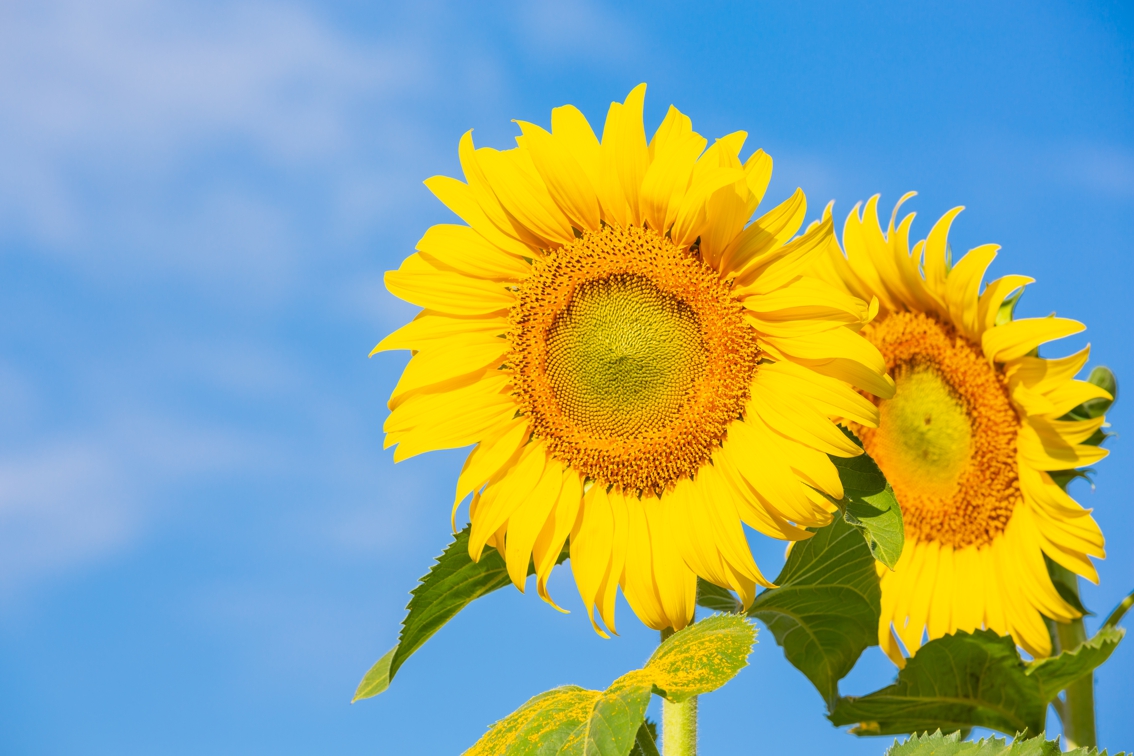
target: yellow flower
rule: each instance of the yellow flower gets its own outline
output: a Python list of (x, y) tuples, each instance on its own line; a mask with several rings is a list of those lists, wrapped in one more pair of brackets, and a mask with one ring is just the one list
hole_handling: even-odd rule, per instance
[(535, 565), (538, 592), (547, 602), (547, 579), (568, 537), (574, 578), (597, 631), (594, 608), (612, 631), (618, 585), (639, 617), (652, 628), (684, 627), (693, 616), (697, 574), (752, 600), (756, 585), (768, 585), (751, 556), (742, 523), (778, 539), (808, 538), (804, 527), (826, 523), (833, 508), (819, 492), (841, 497), (841, 484), (827, 453), (851, 457), (860, 452), (830, 420), (832, 414), (875, 426), (878, 409), (847, 384), (884, 396), (894, 390), (879, 352), (856, 333), (870, 317), (865, 303), (801, 272), (836, 243), (830, 213), (794, 240), (807, 208), (802, 191), (747, 226), (770, 180), (772, 161), (760, 150), (741, 163), (742, 131), (709, 145), (673, 107), (648, 143), (642, 118), (644, 84), (611, 105), (600, 142), (582, 114), (570, 105), (553, 110), (551, 132), (522, 121), (515, 150), (474, 149), (470, 133), (461, 138), (459, 155), (466, 182), (441, 176), (426, 185), (468, 225), (434, 225), (386, 284), (392, 293), (425, 309), (414, 320), (382, 341), (375, 350), (415, 350), (389, 402), (386, 445), (398, 444), (395, 461), (431, 450), (474, 445), (458, 480), (453, 511), (470, 493), (470, 555), (478, 560), (486, 543), (503, 553), (512, 581), (523, 590), (530, 559)]
[(880, 426), (855, 429), (893, 487), (905, 517), (906, 546), (895, 571), (880, 569), (883, 592), (879, 642), (896, 663), (904, 663), (891, 627), (910, 654), (920, 647), (926, 629), (930, 640), (957, 630), (991, 629), (1010, 636), (1035, 657), (1050, 655), (1050, 638), (1041, 615), (1064, 622), (1080, 616), (1053, 587), (1043, 556), (1097, 583), (1097, 574), (1088, 556), (1103, 558), (1103, 536), (1091, 515), (1053, 482), (1049, 472), (1092, 464), (1108, 452), (1083, 442), (1099, 429), (1104, 420), (1064, 420), (1064, 414), (1086, 400), (1110, 395), (1095, 385), (1073, 379), (1088, 359), (1088, 349), (1058, 360), (1037, 357), (1040, 344), (1085, 330), (1079, 322), (1055, 317), (1012, 320), (1005, 301), (1033, 279), (1011, 274), (979, 288), (998, 245), (978, 246), (951, 266), (946, 235), (960, 208), (949, 211), (910, 252), (908, 240), (912, 213), (895, 226), (899, 207), (912, 193), (899, 200), (885, 235), (879, 225), (876, 196), (846, 219), (843, 240), (846, 256), (835, 250), (812, 271), (857, 297), (879, 299), (879, 314), (862, 332), (881, 351), (898, 388), (894, 397), (880, 402)]

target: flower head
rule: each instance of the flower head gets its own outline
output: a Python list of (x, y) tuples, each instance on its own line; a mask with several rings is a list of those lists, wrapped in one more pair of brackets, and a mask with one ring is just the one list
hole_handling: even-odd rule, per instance
[(375, 348), (415, 350), (390, 400), (386, 445), (398, 444), (395, 460), (436, 449), (474, 445), (458, 480), (453, 512), (470, 493), (470, 552), (475, 560), (489, 544), (502, 553), (513, 581), (522, 591), (530, 562), (536, 567), (538, 593), (548, 601), (547, 578), (568, 538), (573, 574), (593, 623), (595, 608), (612, 631), (617, 587), (651, 628), (682, 627), (693, 617), (697, 576), (735, 590), (749, 603), (757, 585), (769, 585), (751, 557), (742, 523), (777, 539), (806, 539), (805, 527), (827, 523), (833, 507), (824, 496), (842, 497), (840, 480), (827, 454), (851, 456), (861, 452), (829, 418), (839, 416), (873, 427), (878, 409), (852, 387), (889, 397), (893, 389), (878, 351), (857, 333), (871, 316), (866, 303), (803, 272), (836, 244), (830, 212), (797, 237), (807, 206), (801, 191), (749, 224), (771, 177), (772, 161), (762, 150), (740, 161), (745, 134), (736, 132), (709, 144), (674, 107), (648, 142), (643, 128), (643, 84), (609, 111), (600, 142), (579, 110), (567, 105), (552, 111), (551, 132), (522, 121), (514, 150), (477, 149), (467, 133), (458, 148), (465, 181), (435, 176), (426, 185), (468, 225), (432, 226), (400, 269), (386, 274), (387, 288), (424, 311)]
[(1076, 406), (1092, 398), (1111, 398), (1103, 388), (1073, 378), (1087, 362), (1088, 349), (1058, 360), (1038, 357), (1039, 345), (1084, 330), (1079, 322), (1055, 317), (1012, 320), (1013, 295), (1033, 279), (1011, 274), (980, 287), (998, 246), (979, 246), (951, 265), (946, 234), (961, 208), (949, 211), (911, 251), (908, 242), (912, 213), (897, 224), (898, 210), (909, 194), (897, 204), (886, 233), (879, 225), (876, 196), (846, 219), (843, 242), (847, 254), (834, 250), (814, 269), (817, 275), (859, 297), (879, 299), (879, 314), (862, 332), (882, 353), (898, 388), (894, 397), (880, 401), (880, 425), (855, 429), (893, 487), (903, 511), (907, 543), (895, 571), (880, 570), (883, 591), (880, 643), (898, 664), (903, 659), (893, 633), (913, 654), (927, 633), (930, 640), (957, 630), (988, 628), (1013, 637), (1029, 654), (1049, 655), (1050, 638), (1042, 616), (1066, 622), (1080, 615), (1056, 592), (1043, 556), (1097, 583), (1097, 573), (1088, 557), (1103, 557), (1103, 536), (1093, 518), (1055, 483), (1049, 473), (1090, 464), (1106, 456), (1107, 451), (1084, 443), (1104, 422), (1064, 417)]

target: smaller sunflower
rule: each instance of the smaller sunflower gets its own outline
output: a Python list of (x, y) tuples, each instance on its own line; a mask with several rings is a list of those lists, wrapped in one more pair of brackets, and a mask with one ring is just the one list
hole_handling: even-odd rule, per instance
[(1062, 359), (1039, 358), (1041, 344), (1084, 331), (1082, 323), (1062, 318), (1011, 319), (1015, 298), (1032, 279), (1012, 274), (980, 287), (985, 271), (996, 255), (998, 245), (979, 246), (951, 265), (946, 236), (961, 207), (948, 211), (910, 252), (908, 239), (913, 213), (897, 223), (898, 210), (911, 193), (899, 200), (885, 234), (877, 217), (877, 195), (847, 217), (843, 238), (844, 253), (834, 251), (818, 263), (815, 274), (860, 298), (879, 300), (879, 314), (861, 333), (881, 351), (898, 388), (892, 398), (879, 400), (880, 422), (877, 429), (851, 424), (890, 482), (903, 509), (907, 544), (894, 572), (880, 568), (883, 595), (879, 642), (896, 664), (905, 663), (897, 639), (913, 654), (927, 633), (930, 640), (958, 630), (988, 628), (1010, 636), (1034, 657), (1050, 655), (1050, 637), (1042, 617), (1066, 623), (1080, 614), (1056, 592), (1043, 556), (1095, 583), (1099, 577), (1089, 557), (1104, 558), (1104, 537), (1092, 516), (1055, 483), (1050, 473), (1091, 464), (1105, 457), (1108, 451), (1085, 443), (1105, 421), (1069, 419), (1067, 413), (1086, 400), (1111, 397), (1103, 388), (1074, 378), (1088, 360), (1089, 347)]

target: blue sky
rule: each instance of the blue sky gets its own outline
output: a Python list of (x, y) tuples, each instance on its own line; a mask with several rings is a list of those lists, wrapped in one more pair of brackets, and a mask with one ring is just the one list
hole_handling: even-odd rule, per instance
[[(448, 502), (462, 455), (442, 452), (394, 465), (380, 434), (386, 399), (406, 356), (365, 357), (377, 340), (413, 314), (380, 284), (430, 224), (452, 218), (420, 183), (430, 175), (457, 173), (456, 140), (470, 127), (479, 143), (505, 148), (517, 132), (511, 118), (548, 123), (551, 108), (571, 101), (599, 123), (609, 102), (646, 80), (648, 129), (675, 103), (710, 138), (742, 128), (776, 160), (770, 200), (804, 188), (813, 218), (831, 198), (839, 217), (876, 192), (887, 209), (904, 191), (916, 188), (917, 234), (952, 205), (966, 204), (951, 239), (955, 251), (992, 241), (1004, 246), (992, 272), (1034, 275), (1020, 312), (1075, 317), (1090, 330), (1045, 352), (1062, 355), (1090, 340), (1094, 364), (1108, 364), (1133, 388), (1134, 13), (1121, 2), (777, 3), (414, 2), (175, 2), (43, 0), (0, 5), (0, 528), (0, 750), (12, 754), (456, 753), (533, 694), (566, 682), (597, 688), (645, 660), (657, 639), (621, 605), (621, 637), (607, 642), (592, 633), (566, 569), (552, 580), (552, 592), (574, 612), (562, 617), (535, 597), (504, 590), (468, 609), (406, 665), (389, 693), (350, 707), (347, 702), (360, 676), (394, 641), (408, 590), (448, 540)], [(827, 724), (820, 699), (764, 632), (745, 672), (702, 702), (702, 753), (783, 752), (802, 734), (811, 752), (881, 754), (889, 739), (857, 740)], [(1134, 584), (1134, 402), (1124, 397), (1110, 417), (1117, 437), (1091, 488), (1074, 484), (1109, 538), (1101, 585), (1084, 589), (1087, 606), (1104, 615)], [(1134, 645), (1128, 641), (1098, 675), (1100, 736), (1112, 750), (1134, 747), (1129, 705)], [(889, 682), (893, 669), (873, 648), (842, 687), (859, 694)], [(783, 545), (754, 540), (760, 564), (775, 575)]]

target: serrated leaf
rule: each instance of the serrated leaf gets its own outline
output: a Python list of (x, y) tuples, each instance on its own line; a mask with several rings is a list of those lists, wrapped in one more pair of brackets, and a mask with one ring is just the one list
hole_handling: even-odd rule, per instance
[[(352, 702), (374, 696), (386, 690), (402, 664), (436, 632), (475, 599), (506, 586), (510, 581), (503, 558), (492, 547), (486, 547), (479, 562), (473, 562), (468, 554), (468, 527), (459, 532), (412, 592), (397, 645), (385, 654), (365, 675), (355, 692)], [(558, 558), (557, 565), (569, 557), (565, 548)], [(529, 576), (535, 569), (529, 566)]]
[(748, 611), (748, 615), (762, 620), (772, 632), (789, 662), (807, 676), (831, 709), (838, 698), (838, 681), (848, 673), (866, 648), (877, 643), (877, 630), (880, 612), (880, 588), (872, 554), (856, 529), (837, 518), (831, 525), (818, 530), (812, 538), (795, 544), (783, 569), (775, 582), (778, 587), (760, 593)]
[(1040, 699), (1036, 682), (1025, 674), (1024, 665), (1011, 638), (999, 636), (987, 629), (971, 633), (961, 632), (934, 640), (922, 646), (899, 673), (895, 684), (865, 696), (841, 698), (829, 717), (836, 726), (858, 723), (855, 733), (877, 735), (932, 731), (939, 729), (950, 731), (979, 726), (1010, 734), (1026, 731), (1037, 733), (1042, 732), (1046, 703)]
[(747, 665), (747, 658), (755, 642), (756, 628), (744, 618), (733, 615), (718, 615), (701, 620), (666, 639), (653, 654), (644, 669), (650, 674), (657, 693), (676, 703), (721, 687)]
[[(1058, 740), (1048, 741), (1042, 736), (1024, 739), (1018, 738), (1011, 743), (1001, 738), (991, 738), (974, 741), (966, 741), (961, 739), (959, 731), (945, 736), (939, 730), (933, 734), (915, 735), (903, 743), (896, 743), (887, 751), (886, 756), (1062, 756)], [(1099, 752), (1095, 749), (1080, 748), (1067, 752), (1079, 756), (1099, 756)]]
[(622, 676), (603, 693), (570, 685), (535, 696), (509, 716), (495, 724), (464, 756), (628, 756), (632, 751), (647, 756), (657, 756), (656, 729), (644, 720), (651, 692), (666, 693), (675, 701), (715, 690), (734, 676), (745, 664), (755, 638), (755, 628), (741, 616), (709, 617), (674, 634), (662, 643), (645, 667)]
[(1046, 703), (1055, 698), (1059, 692), (1080, 678), (1091, 673), (1096, 668), (1107, 660), (1124, 636), (1125, 630), (1117, 627), (1102, 627), (1097, 634), (1075, 648), (1055, 656), (1036, 660), (1027, 665), (1026, 674), (1037, 682), (1039, 697)]
[[(844, 488), (844, 498), (838, 503), (846, 521), (860, 530), (875, 558), (891, 569), (895, 567), (901, 555), (904, 544), (904, 528), (900, 506), (890, 486), (880, 469), (871, 457), (865, 453), (856, 457), (846, 458), (829, 455), (837, 470)], [(861, 447), (862, 443), (852, 432), (841, 426), (844, 433)]]
[(836, 726), (856, 723), (855, 734), (896, 734), (985, 727), (1007, 734), (1042, 731), (1046, 707), (1059, 692), (1106, 661), (1124, 634), (1123, 629), (1104, 626), (1094, 637), (1058, 655), (1024, 664), (1012, 639), (987, 630), (947, 635), (923, 645), (899, 672), (896, 683), (866, 696), (840, 698), (830, 718)]

